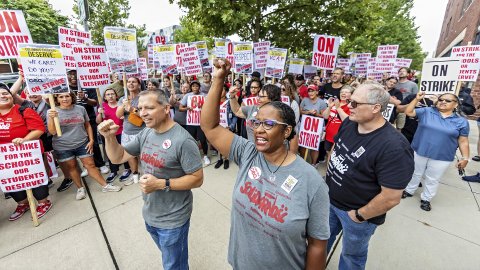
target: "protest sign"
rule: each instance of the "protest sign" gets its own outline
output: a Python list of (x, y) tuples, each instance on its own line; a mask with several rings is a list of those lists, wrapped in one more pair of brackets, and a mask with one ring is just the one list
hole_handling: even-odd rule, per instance
[(313, 77), (317, 75), (317, 67), (310, 65), (305, 65), (304, 68), (304, 78), (309, 79), (313, 79)]
[(293, 74), (303, 74), (303, 68), (305, 64), (305, 60), (304, 59), (294, 58), (290, 58), (289, 62), (288, 73)]
[(0, 43), (0, 59), (4, 59), (15, 58), (19, 55), (17, 48), (18, 44), (23, 43), (33, 43), (31, 36), (22, 11), (20, 10), (0, 10), (0, 36), (2, 40)]
[(254, 69), (264, 69), (266, 68), (268, 52), (270, 48), (270, 41), (264, 41), (262, 42), (258, 42), (254, 43)]
[(231, 41), (228, 39), (215, 39), (214, 43), (215, 47), (215, 54), (217, 58), (225, 58), (227, 54), (227, 49), (228, 43)]
[(279, 48), (270, 48), (268, 52), (267, 64), (266, 67), (265, 76), (268, 77), (278, 78), (278, 79), (282, 78), (285, 70), (285, 64), (287, 56), (287, 49)]
[(223, 127), (225, 128), (228, 127), (227, 109), (228, 100), (224, 102), (220, 105), (220, 112), (219, 110), (220, 116), (220, 120), (219, 124)]
[(338, 58), (337, 61), (336, 68), (341, 68), (343, 69), (345, 73), (350, 72), (351, 64), (350, 59), (346, 58)]
[(58, 34), (59, 44), (62, 49), (62, 53), (64, 58), (66, 69), (76, 69), (75, 59), (73, 53), (73, 46), (80, 45), (92, 45), (91, 36), (89, 32), (80, 31), (75, 29), (71, 29), (59, 26), (58, 29)]
[(176, 45), (174, 44), (162, 45), (156, 44), (158, 45), (154, 45), (154, 51), (156, 58), (155, 62), (159, 62), (159, 67), (164, 75), (169, 74), (178, 74), (176, 54)]
[(382, 75), (384, 75), (380, 72), (376, 72), (375, 70), (376, 64), (376, 58), (374, 57), (368, 59), (367, 70), (367, 75), (366, 73), (367, 78), (378, 81), (382, 79)]
[(281, 101), (287, 105), (291, 106), (290, 105), (290, 98), (291, 97), (287, 96), (282, 95), (281, 97)]
[(236, 73), (235, 64), (234, 50), (233, 46), (233, 42), (230, 42), (230, 41), (226, 43), (226, 53), (225, 57), (231, 64), (231, 71), (235, 73)]
[(49, 152), (45, 152), (45, 153), (47, 160), (49, 168), (50, 168), (51, 174), (47, 175), (51, 178), (55, 178), (58, 177), (58, 173), (56, 167), (55, 161), (53, 155), (53, 151)]
[(188, 43), (177, 43), (179, 44), (175, 44), (175, 54), (176, 64), (178, 71), (178, 72), (182, 72), (184, 69), (183, 61), (181, 56), (182, 50), (182, 48), (184, 48), (188, 46)]
[(22, 44), (18, 44), (20, 57), (23, 68), (24, 75), (27, 86), (28, 92), (33, 95), (50, 94), (64, 93), (69, 91), (67, 84), (67, 79), (65, 65), (60, 46), (58, 45), (36, 44)]
[(399, 45), (381, 45), (377, 47), (377, 51), (375, 67), (375, 72), (391, 72), (392, 68), (394, 68), (397, 56)]
[(110, 84), (109, 74), (110, 72), (108, 64), (108, 57), (104, 46), (83, 46), (73, 45), (72, 50), (77, 68), (77, 77), (80, 83), (80, 88), (98, 88), (102, 86), (105, 86)]
[(383, 116), (385, 120), (389, 121), (395, 107), (395, 105), (393, 104), (387, 104), (387, 108), (382, 112), (382, 116)]
[(356, 53), (356, 58), (354, 67), (355, 75), (357, 76), (361, 75), (366, 76), (368, 67), (368, 61), (370, 57), (371, 59), (371, 53), (358, 53), (357, 55)]
[(257, 97), (251, 97), (249, 98), (245, 98), (243, 99), (243, 103), (247, 106), (257, 106), (259, 103), (259, 98)]
[(199, 74), (203, 72), (202, 67), (198, 53), (198, 50), (196, 46), (187, 46), (189, 47), (181, 48), (181, 56), (186, 76), (190, 76)]
[(480, 67), (480, 45), (475, 45), (471, 46), (463, 46), (453, 47), (452, 50), (451, 57), (453, 57), (461, 59), (460, 72), (459, 70), (458, 81), (476, 81), (479, 73)]
[(298, 137), (299, 141), (299, 146), (309, 149), (317, 151), (319, 147), (321, 140), (323, 129), (323, 124), (324, 120), (323, 118), (315, 117), (307, 115), (302, 115), (301, 124), (299, 133)]
[(0, 187), (3, 192), (16, 192), (24, 190), (31, 189), (48, 184), (48, 178), (44, 164), (39, 140), (34, 140), (32, 141), (27, 141), (17, 146), (12, 143), (4, 144), (0, 144), (0, 171), (2, 172), (0, 178)]
[(435, 58), (425, 59), (423, 64), (422, 71), (422, 80), (420, 84), (420, 91), (425, 91), (426, 94), (441, 94), (448, 93), (455, 94), (457, 83), (459, 73), (461, 64), (461, 60), (457, 58), (450, 58), (444, 57), (442, 58)]
[(251, 74), (253, 71), (253, 46), (251, 42), (238, 42), (233, 44), (234, 50), (234, 54), (235, 72), (241, 74)]
[(198, 42), (193, 42), (189, 45), (197, 46), (196, 47), (198, 51), (198, 54), (203, 71), (205, 72), (211, 69), (211, 66), (209, 61), (209, 57), (207, 43), (204, 41), (196, 41)]
[(187, 107), (192, 109), (191, 110), (187, 110), (187, 118), (186, 125), (194, 126), (198, 126), (200, 125), (200, 121), (201, 109), (203, 106), (205, 97), (201, 95), (189, 95), (187, 99)]
[(147, 59), (145, 58), (138, 58), (137, 65), (139, 70), (140, 76), (139, 76), (141, 80), (148, 80), (148, 76)]
[(150, 65), (154, 65), (155, 57), (154, 51), (153, 47), (154, 49), (154, 44), (148, 44), (147, 47), (147, 52), (148, 64)]
[(137, 73), (137, 61), (138, 55), (136, 39), (136, 30), (134, 29), (117, 27), (104, 27), (104, 36), (105, 44), (109, 59), (112, 71), (119, 72), (133, 73)]
[(313, 48), (312, 65), (313, 65), (319, 68), (329, 70), (334, 70), (335, 66), (338, 50), (340, 42), (340, 38), (332, 36), (324, 35), (315, 35), (314, 40)]
[(391, 76), (399, 77), (398, 76), (398, 71), (399, 69), (404, 67), (409, 68), (411, 64), (412, 60), (413, 59), (397, 58), (396, 59), (395, 64), (393, 69), (391, 70), (390, 75)]

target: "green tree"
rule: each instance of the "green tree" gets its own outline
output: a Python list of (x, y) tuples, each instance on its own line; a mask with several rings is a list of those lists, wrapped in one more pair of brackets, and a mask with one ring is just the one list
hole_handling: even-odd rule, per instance
[(197, 22), (192, 20), (188, 17), (185, 16), (180, 19), (180, 24), (181, 28), (174, 31), (174, 40), (176, 43), (183, 42), (206, 41), (209, 48), (212, 48), (214, 43), (214, 39), (208, 35), (208, 31), (200, 24)]
[[(124, 27), (126, 19), (128, 19), (129, 15), (130, 6), (128, 0), (88, 0), (89, 9), (89, 13), (88, 26), (90, 31), (92, 35), (92, 40), (94, 44), (99, 45), (104, 45), (103, 30), (105, 26), (115, 26)], [(78, 7), (78, 0), (73, 1), (75, 2), (73, 10), (78, 19), (79, 14)]]
[[(340, 52), (344, 55), (353, 45), (359, 48), (354, 52), (376, 52), (376, 46), (396, 41), (400, 46), (399, 56), (413, 58), (415, 63), (423, 57), (418, 41), (417, 30), (410, 15), (412, 0), (318, 0), (285, 0), (281, 1), (269, 0), (232, 0), (228, 1), (216, 0), (168, 0), (176, 3), (187, 10), (186, 20), (197, 23), (201, 29), (209, 29), (203, 34), (209, 37), (222, 37), (237, 34), (244, 40), (270, 40), (275, 47), (288, 48), (290, 53), (307, 59), (311, 58), (314, 34), (325, 34), (342, 37), (345, 41)], [(185, 32), (195, 32), (194, 28), (181, 30)], [(380, 26), (389, 31), (379, 31)], [(190, 27), (190, 23), (185, 26)]]
[(68, 26), (68, 17), (59, 14), (59, 11), (54, 10), (47, 0), (7, 0), (5, 1), (0, 1), (0, 9), (21, 10), (23, 11), (27, 25), (32, 36), (33, 42), (47, 44), (58, 44), (58, 26)]

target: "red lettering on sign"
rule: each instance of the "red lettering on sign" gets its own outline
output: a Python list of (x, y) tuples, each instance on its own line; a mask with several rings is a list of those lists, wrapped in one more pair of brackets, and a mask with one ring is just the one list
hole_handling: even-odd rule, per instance
[(3, 11), (3, 12), (0, 16), (0, 32), (4, 32), (8, 29), (9, 32), (15, 32), (20, 33), (21, 31), (16, 15), (17, 14), (13, 11)]
[(317, 48), (319, 52), (333, 53), (334, 46), (335, 44), (335, 38), (327, 38), (323, 36), (320, 36), (318, 39)]

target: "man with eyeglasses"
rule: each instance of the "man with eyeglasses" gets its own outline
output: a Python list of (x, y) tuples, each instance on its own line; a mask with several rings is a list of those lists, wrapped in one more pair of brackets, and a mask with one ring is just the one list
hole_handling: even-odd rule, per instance
[(403, 190), (411, 179), (414, 169), (413, 152), (407, 140), (398, 132), (382, 117), (382, 112), (386, 109), (390, 96), (380, 84), (362, 84), (352, 95), (349, 104), (350, 116), (344, 120), (334, 140), (334, 144), (327, 168), (326, 180), (328, 185), (331, 205), (329, 219), (331, 236), (328, 242), (328, 252), (332, 248), (337, 235), (343, 230), (342, 251), (340, 255), (339, 269), (364, 269), (366, 264), (369, 241), (377, 226), (385, 223), (386, 213), (400, 202)]

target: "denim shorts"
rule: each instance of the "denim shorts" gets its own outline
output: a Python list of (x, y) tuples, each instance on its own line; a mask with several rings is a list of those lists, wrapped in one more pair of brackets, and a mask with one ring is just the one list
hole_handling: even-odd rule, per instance
[(56, 157), (58, 162), (63, 162), (76, 158), (81, 158), (90, 157), (94, 155), (92, 154), (87, 153), (87, 151), (86, 147), (88, 143), (88, 141), (86, 142), (80, 146), (74, 149), (58, 151), (59, 150), (55, 150), (54, 153)]

